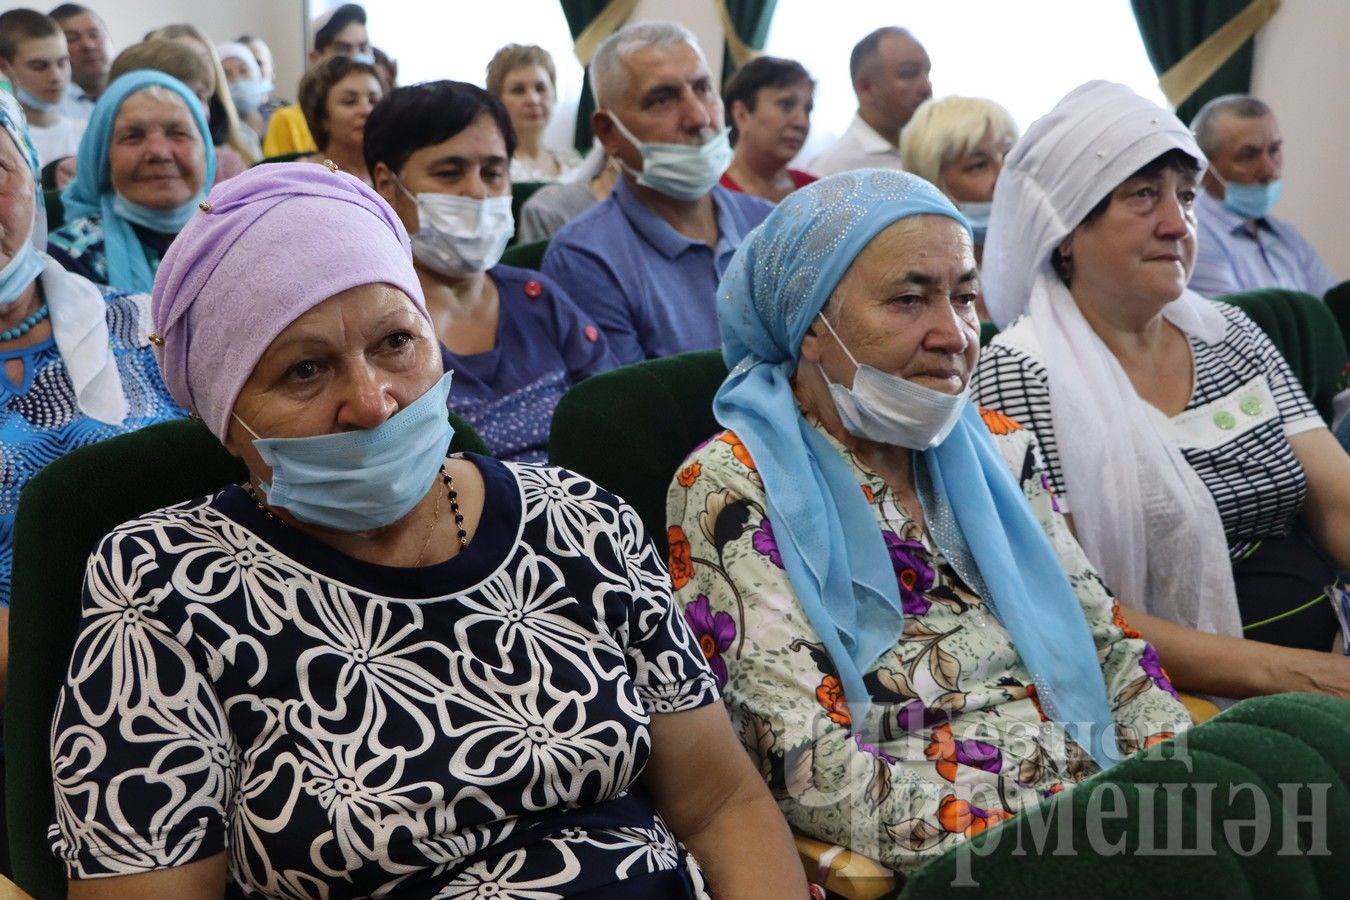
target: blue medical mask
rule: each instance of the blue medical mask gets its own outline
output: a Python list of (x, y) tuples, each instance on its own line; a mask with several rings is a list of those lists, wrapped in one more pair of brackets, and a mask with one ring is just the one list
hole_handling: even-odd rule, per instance
[(1225, 189), (1224, 206), (1247, 219), (1261, 219), (1268, 215), (1282, 194), (1282, 180), (1278, 179), (1265, 184), (1257, 183), (1247, 184), (1220, 180)]
[(643, 159), (643, 169), (638, 173), (616, 158), (622, 168), (634, 177), (637, 183), (675, 199), (691, 201), (707, 195), (730, 166), (734, 155), (725, 128), (700, 146), (639, 141), (612, 112), (606, 113), (619, 131), (637, 148)]
[(26, 107), (43, 113), (55, 110), (59, 107), (60, 102), (46, 102), (38, 99), (30, 93), (27, 89), (16, 83), (14, 86), (17, 99)]
[(275, 86), (270, 80), (259, 78), (237, 80), (229, 85), (230, 96), (238, 112), (244, 115), (248, 115), (257, 112)]
[(342, 532), (364, 532), (388, 526), (405, 516), (427, 495), (442, 465), (455, 430), (449, 421), (447, 403), (453, 372), (449, 372), (415, 401), (375, 428), (296, 438), (261, 438), (241, 419), (234, 417), (254, 438), (253, 445), (264, 462), (272, 467), (272, 482), (260, 485), (269, 505), (284, 508), (302, 522)]
[(350, 57), (353, 61), (367, 65), (374, 66), (376, 63), (376, 58), (372, 52), (359, 52), (351, 55)]
[(30, 241), (25, 240), (15, 255), (0, 271), (0, 309), (7, 308), (13, 304), (43, 271), (45, 263)]
[(965, 201), (955, 203), (958, 209), (970, 224), (973, 234), (973, 240), (976, 245), (982, 245), (986, 239), (992, 203), (991, 201), (981, 202)]
[(198, 208), (199, 196), (178, 207), (163, 210), (151, 208), (128, 200), (119, 192), (114, 192), (112, 207), (115, 214), (128, 221), (154, 231), (167, 234), (177, 234), (187, 223)]

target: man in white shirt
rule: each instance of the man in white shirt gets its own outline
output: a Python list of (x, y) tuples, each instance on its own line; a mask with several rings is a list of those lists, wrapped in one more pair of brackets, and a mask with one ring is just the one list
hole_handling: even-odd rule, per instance
[(878, 168), (901, 169), (898, 146), (900, 132), (922, 102), (933, 95), (929, 77), (931, 62), (924, 48), (904, 29), (888, 25), (874, 31), (857, 43), (850, 57), (850, 72), (859, 107), (853, 121), (837, 143), (806, 166), (809, 172), (821, 177), (858, 168)]
[(0, 71), (10, 82), (28, 121), (29, 133), (41, 165), (76, 154), (87, 122), (63, 116), (59, 110), (71, 77), (70, 60), (64, 35), (55, 20), (29, 9), (14, 9), (0, 15)]
[(107, 85), (109, 72), (114, 56), (112, 43), (105, 25), (98, 15), (86, 7), (73, 3), (63, 3), (48, 13), (58, 24), (64, 33), (71, 57), (71, 80), (60, 112), (71, 118), (88, 120), (95, 103)]

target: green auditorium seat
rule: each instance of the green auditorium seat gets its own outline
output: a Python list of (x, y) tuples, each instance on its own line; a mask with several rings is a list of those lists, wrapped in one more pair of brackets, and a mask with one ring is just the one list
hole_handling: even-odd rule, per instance
[[(5, 711), (6, 807), (13, 880), (35, 898), (60, 898), (66, 894), (63, 870), (51, 853), (45, 832), (55, 817), (48, 744), (55, 703), (64, 680), (80, 617), (81, 589), (86, 561), (102, 537), (118, 524), (152, 510), (203, 496), (247, 477), (243, 464), (227, 452), (200, 420), (179, 418), (73, 451), (48, 465), (23, 489), (16, 518), (10, 617), (10, 654)], [(488, 453), (486, 446), (468, 423), (451, 414), (455, 435), (449, 450)]]
[(522, 244), (516, 244), (507, 248), (500, 261), (507, 265), (539, 271), (550, 239), (541, 240)]
[(1347, 349), (1334, 316), (1324, 301), (1303, 292), (1279, 289), (1264, 289), (1225, 295), (1219, 300), (1239, 307), (1267, 334), (1286, 360), (1323, 418), (1329, 423), (1332, 417), (1332, 401), (1347, 361)]
[[(1159, 744), (991, 829), (923, 866), (909, 880), (900, 896), (904, 900), (959, 896), (1030, 898), (1051, 896), (1113, 898), (1204, 896), (1241, 897), (1321, 897), (1343, 895), (1350, 878), (1350, 807), (1345, 773), (1350, 767), (1350, 702), (1320, 695), (1288, 694), (1243, 701), (1177, 739)], [(1166, 852), (1166, 848), (1198, 850), (1193, 853)]]
[[(514, 221), (519, 225), (521, 214), (521, 210), (526, 201), (537, 191), (550, 182), (526, 181), (512, 183), (512, 212)], [(513, 235), (512, 244), (516, 240)]]
[(700, 442), (721, 430), (712, 413), (712, 397), (728, 373), (718, 350), (707, 350), (641, 362), (586, 379), (566, 393), (555, 409), (550, 436), (549, 461), (584, 475), (627, 500), (640, 517), (663, 558), (667, 555), (665, 498), (667, 488), (681, 462)]
[(1347, 347), (1350, 348), (1350, 280), (1339, 284), (1328, 290), (1325, 296), (1325, 303), (1332, 313), (1339, 326), (1342, 337)]

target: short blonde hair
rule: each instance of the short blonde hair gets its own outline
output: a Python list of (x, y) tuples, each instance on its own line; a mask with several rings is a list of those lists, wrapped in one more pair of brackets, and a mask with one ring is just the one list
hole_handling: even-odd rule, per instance
[(544, 69), (556, 93), (556, 69), (551, 55), (541, 47), (534, 45), (522, 45), (511, 43), (499, 49), (488, 64), (486, 72), (486, 90), (495, 97), (501, 98), (506, 78), (514, 70), (529, 66), (538, 66)]
[(929, 99), (919, 106), (901, 134), (900, 153), (903, 168), (945, 191), (940, 172), (944, 165), (971, 152), (983, 139), (986, 131), (990, 131), (996, 141), (1014, 142), (1018, 136), (1017, 126), (1011, 115), (1005, 108), (991, 100), (953, 95), (939, 99)]

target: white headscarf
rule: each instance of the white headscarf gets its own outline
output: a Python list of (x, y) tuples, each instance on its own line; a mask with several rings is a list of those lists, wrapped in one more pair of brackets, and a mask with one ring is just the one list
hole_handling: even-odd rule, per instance
[[(1011, 151), (996, 186), (982, 268), (986, 304), (1001, 328), (1028, 311), (1049, 377), (1053, 427), (1078, 537), (1088, 556), (1117, 595), (1155, 615), (1203, 631), (1240, 637), (1241, 629), (1225, 533), (1213, 497), (1179, 451), (1167, 440), (1163, 414), (1139, 397), (1116, 357), (1091, 328), (1050, 262), (1053, 249), (1079, 225), (1095, 205), (1140, 168), (1168, 151), (1180, 149), (1204, 167), (1206, 160), (1188, 129), (1172, 114), (1117, 84), (1094, 80), (1075, 89), (1032, 126)], [(1226, 321), (1210, 302), (1187, 289), (1161, 313), (1186, 334), (1209, 344), (1222, 340)]]

